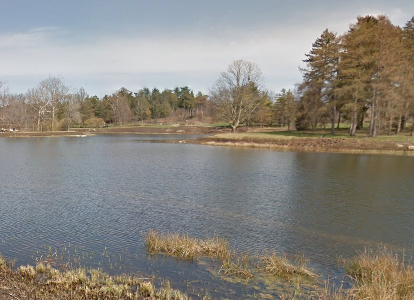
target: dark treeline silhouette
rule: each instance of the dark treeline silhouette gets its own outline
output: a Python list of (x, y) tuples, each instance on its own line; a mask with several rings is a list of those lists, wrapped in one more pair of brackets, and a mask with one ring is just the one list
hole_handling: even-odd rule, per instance
[(239, 125), (280, 126), (288, 129), (309, 130), (330, 126), (332, 135), (341, 124), (347, 124), (351, 136), (365, 126), (370, 136), (376, 136), (379, 131), (396, 134), (407, 128), (413, 133), (412, 121), (414, 116), (414, 17), (401, 28), (392, 24), (385, 15), (359, 17), (346, 33), (339, 35), (327, 29), (317, 38), (303, 61), (305, 65), (302, 69), (303, 81), (292, 90), (283, 90), (278, 94), (268, 91), (263, 85), (261, 70), (255, 63), (236, 60), (228, 66), (227, 71), (222, 73), (207, 95), (200, 92), (196, 94), (187, 86), (163, 90), (143, 88), (136, 93), (124, 88), (103, 97), (89, 96), (83, 88), (75, 90), (68, 88), (61, 76), (50, 76), (23, 94), (10, 94), (4, 83), (0, 82), (0, 126), (5, 130), (12, 128), (40, 131), (67, 130), (71, 127), (98, 127), (108, 124), (124, 125), (129, 124), (167, 124), (223, 121), (229, 124), (234, 133)]

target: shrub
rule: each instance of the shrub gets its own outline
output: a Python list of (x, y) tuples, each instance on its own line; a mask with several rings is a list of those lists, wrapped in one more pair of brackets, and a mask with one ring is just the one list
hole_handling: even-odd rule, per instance
[(94, 128), (98, 128), (105, 125), (105, 121), (101, 118), (99, 118), (93, 117), (95, 118), (90, 118), (84, 121), (84, 125), (85, 127)]

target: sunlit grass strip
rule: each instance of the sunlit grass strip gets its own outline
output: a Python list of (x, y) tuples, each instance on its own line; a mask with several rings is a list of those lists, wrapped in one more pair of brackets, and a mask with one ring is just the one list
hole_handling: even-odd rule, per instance
[(156, 253), (163, 253), (172, 256), (187, 259), (194, 259), (201, 255), (223, 259), (231, 254), (228, 248), (228, 242), (223, 239), (216, 237), (205, 239), (203, 240), (190, 237), (187, 235), (174, 234), (162, 235), (161, 233), (154, 231), (148, 231), (146, 238), (146, 242), (149, 252)]

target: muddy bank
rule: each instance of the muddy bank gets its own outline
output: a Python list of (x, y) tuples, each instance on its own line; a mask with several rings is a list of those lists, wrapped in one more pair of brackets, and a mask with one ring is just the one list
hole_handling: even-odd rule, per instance
[(357, 138), (353, 139), (337, 138), (307, 138), (303, 137), (299, 138), (252, 138), (248, 137), (236, 138), (226, 138), (213, 136), (214, 137), (199, 138), (196, 143), (207, 145), (242, 147), (265, 148), (270, 149), (292, 151), (319, 152), (350, 153), (372, 153), (387, 154), (410, 155), (414, 155), (414, 142), (379, 141), (368, 138)]

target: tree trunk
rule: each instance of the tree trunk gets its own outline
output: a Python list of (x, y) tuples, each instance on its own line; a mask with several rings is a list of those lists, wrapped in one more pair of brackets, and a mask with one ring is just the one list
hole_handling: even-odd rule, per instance
[(333, 105), (332, 113), (331, 128), (331, 135), (335, 135), (335, 131), (336, 115), (336, 105)]
[(338, 112), (338, 116), (337, 129), (339, 129), (340, 128), (341, 116), (340, 112), (339, 114)]
[(231, 127), (231, 133), (235, 133), (237, 128), (239, 124), (239, 122), (240, 121), (236, 120), (232, 122)]
[(394, 116), (390, 115), (389, 122), (388, 131), (388, 135), (391, 135), (392, 133), (392, 123), (393, 117)]
[(51, 130), (54, 131), (54, 125), (55, 119), (54, 121), (55, 117), (55, 109), (56, 108), (52, 107), (52, 123)]
[(37, 132), (40, 132), (40, 117), (41, 119), (40, 115), (40, 111), (38, 115), (37, 126)]
[(402, 119), (402, 115), (400, 112), (397, 125), (396, 133), (397, 135), (399, 134), (401, 130)]
[(369, 134), (371, 137), (375, 137), (377, 133), (377, 115), (378, 115), (377, 111), (376, 102), (377, 102), (376, 95), (376, 90), (374, 90), (373, 95), (373, 99), (371, 107), (371, 120), (370, 125)]
[(407, 109), (405, 113), (404, 112), (404, 117), (402, 121), (401, 128), (401, 130), (404, 130), (407, 124), (408, 116), (408, 114)]
[(357, 110), (355, 106), (351, 119), (350, 130), (349, 132), (350, 136), (355, 136), (357, 127), (358, 125), (358, 119), (357, 121), (358, 115)]

